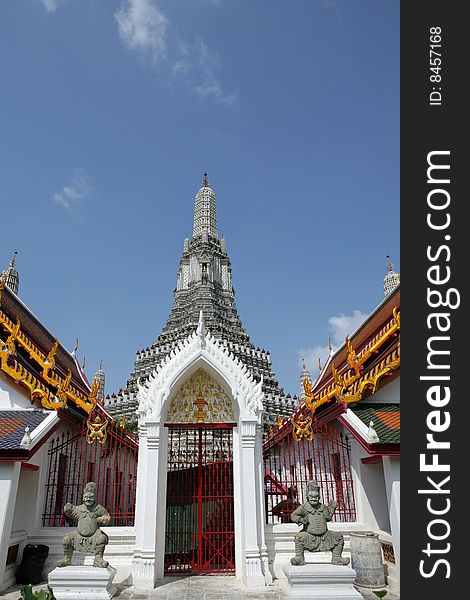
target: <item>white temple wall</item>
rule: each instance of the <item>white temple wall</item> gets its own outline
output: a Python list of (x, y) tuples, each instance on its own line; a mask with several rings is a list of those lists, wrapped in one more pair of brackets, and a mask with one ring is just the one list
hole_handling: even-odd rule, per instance
[(37, 529), (37, 525), (35, 521), (36, 513), (36, 502), (39, 479), (39, 469), (35, 471), (28, 470), (23, 467), (20, 472), (17, 496), (18, 500), (15, 506), (12, 528), (13, 531), (22, 530), (32, 533)]
[(383, 467), (387, 496), (389, 514), (389, 518), (394, 549), (394, 553), (397, 566), (400, 566), (400, 457), (383, 456)]
[(1, 371), (0, 373), (0, 410), (4, 410), (13, 408), (16, 409), (30, 409), (32, 408), (30, 400), (19, 392), (18, 390), (12, 387), (5, 381), (5, 377)]
[(21, 466), (19, 462), (12, 463), (0, 463), (0, 590), (4, 589), (10, 585), (12, 575), (9, 569), (6, 569), (6, 562), (8, 549), (10, 544), (15, 506), (17, 499), (17, 495)]
[(388, 382), (377, 390), (375, 394), (371, 396), (367, 397), (367, 404), (387, 403), (400, 404), (400, 377), (397, 377), (389, 383)]
[(390, 524), (388, 512), (388, 507), (383, 469), (381, 462), (370, 464), (363, 464), (360, 459), (370, 456), (360, 445), (356, 440), (351, 439), (351, 466), (353, 474), (356, 508), (357, 520), (365, 525), (369, 530), (374, 531), (381, 530), (390, 532)]

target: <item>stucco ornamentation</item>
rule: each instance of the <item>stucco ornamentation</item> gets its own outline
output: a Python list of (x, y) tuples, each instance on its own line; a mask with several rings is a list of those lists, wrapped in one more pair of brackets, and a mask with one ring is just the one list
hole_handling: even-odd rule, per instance
[[(238, 404), (243, 418), (259, 418), (263, 409), (263, 401), (262, 378), (257, 384), (247, 367), (221, 344), (199, 323), (198, 330), (181, 342), (151, 374), (146, 382), (138, 384), (138, 394), (139, 406), (138, 411), (139, 421), (142, 425), (146, 420), (160, 419), (163, 405), (168, 397), (171, 389), (177, 379), (188, 369), (200, 359), (215, 370), (220, 373), (230, 387), (231, 394)], [(205, 343), (201, 343), (201, 331), (204, 331), (203, 338)]]
[(198, 369), (179, 389), (176, 395), (172, 398), (170, 406), (165, 420), (170, 423), (194, 423), (198, 421), (197, 416), (197, 408), (195, 401), (199, 394), (202, 396), (207, 403), (203, 410), (204, 414), (204, 422), (213, 423), (225, 423), (237, 421), (236, 419), (231, 400), (219, 384), (202, 369)]

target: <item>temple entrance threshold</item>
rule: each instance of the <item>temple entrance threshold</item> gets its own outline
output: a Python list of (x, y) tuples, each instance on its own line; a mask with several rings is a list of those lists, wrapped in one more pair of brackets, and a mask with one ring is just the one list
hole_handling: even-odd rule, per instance
[(193, 424), (186, 426), (179, 424), (168, 426), (168, 455), (165, 552), (164, 570), (166, 574), (210, 574), (235, 572), (234, 509), (233, 480), (233, 426), (225, 424)]

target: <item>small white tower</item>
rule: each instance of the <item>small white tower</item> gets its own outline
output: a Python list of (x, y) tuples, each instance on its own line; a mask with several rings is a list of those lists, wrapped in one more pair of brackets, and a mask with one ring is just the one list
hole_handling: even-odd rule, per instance
[(384, 279), (384, 294), (385, 296), (395, 289), (400, 282), (400, 275), (394, 270), (394, 266), (390, 259), (390, 256), (387, 256), (387, 272)]
[(13, 256), (8, 267), (2, 272), (1, 277), (2, 278), (6, 276), (6, 286), (17, 295), (19, 290), (19, 274), (15, 267), (16, 263), (16, 259), (17, 251), (15, 251)]
[(99, 368), (95, 374), (94, 376), (94, 380), (98, 379), (99, 383), (99, 388), (97, 394), (97, 401), (101, 404), (103, 404), (104, 399), (105, 381), (105, 374), (102, 367), (103, 367), (103, 360), (101, 360), (100, 363)]

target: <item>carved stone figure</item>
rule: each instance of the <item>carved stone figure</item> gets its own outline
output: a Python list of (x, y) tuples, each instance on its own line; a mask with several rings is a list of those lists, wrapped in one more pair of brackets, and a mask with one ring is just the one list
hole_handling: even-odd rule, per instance
[(64, 558), (56, 564), (60, 567), (70, 566), (74, 550), (89, 554), (94, 554), (94, 559), (93, 566), (105, 568), (110, 564), (103, 557), (105, 547), (108, 542), (108, 536), (100, 530), (100, 525), (108, 525), (110, 521), (110, 516), (104, 507), (95, 503), (96, 491), (96, 484), (93, 482), (88, 482), (84, 489), (83, 500), (83, 504), (77, 506), (67, 503), (64, 508), (64, 514), (68, 517), (77, 521), (77, 530), (66, 535), (63, 540), (64, 552)]
[(295, 523), (303, 525), (303, 530), (295, 535), (295, 555), (291, 560), (291, 565), (305, 565), (305, 559), (304, 555), (305, 549), (312, 552), (332, 550), (332, 564), (345, 565), (349, 564), (349, 558), (341, 556), (344, 544), (344, 539), (342, 534), (334, 532), (328, 530), (327, 522), (331, 520), (337, 506), (334, 500), (325, 505), (320, 503), (320, 489), (316, 481), (310, 481), (307, 485), (307, 501), (292, 512), (291, 519)]

